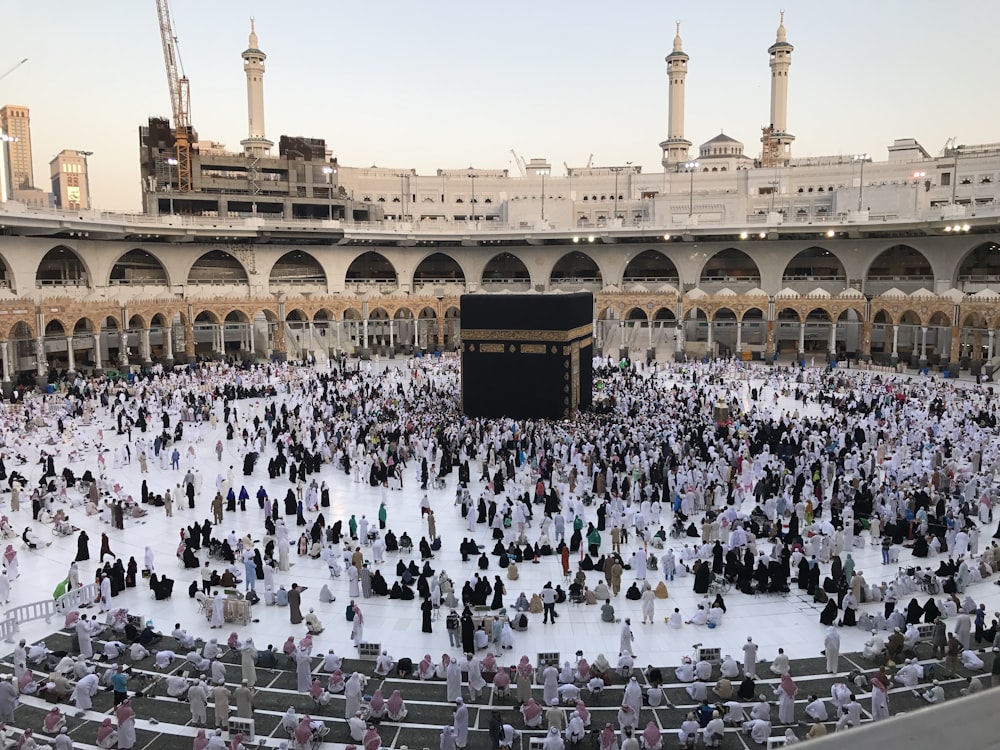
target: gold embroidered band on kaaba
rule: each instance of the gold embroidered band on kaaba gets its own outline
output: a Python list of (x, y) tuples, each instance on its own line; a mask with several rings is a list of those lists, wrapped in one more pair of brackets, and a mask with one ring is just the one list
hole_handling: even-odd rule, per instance
[(589, 323), (570, 330), (487, 329), (462, 329), (461, 336), (463, 341), (528, 341), (551, 342), (570, 342), (583, 336), (592, 334), (593, 324)]

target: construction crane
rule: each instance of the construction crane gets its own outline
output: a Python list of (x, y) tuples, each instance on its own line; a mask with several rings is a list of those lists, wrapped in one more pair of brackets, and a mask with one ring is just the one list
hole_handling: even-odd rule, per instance
[(168, 0), (156, 0), (157, 13), (172, 108), (175, 132), (175, 143), (178, 192), (189, 192), (192, 188), (191, 147), (191, 130), (189, 117), (190, 97), (190, 85), (182, 66), (176, 37), (174, 33)]
[(2, 80), (18, 69), (22, 65), (28, 62), (28, 58), (24, 58), (0, 76), (0, 80)]

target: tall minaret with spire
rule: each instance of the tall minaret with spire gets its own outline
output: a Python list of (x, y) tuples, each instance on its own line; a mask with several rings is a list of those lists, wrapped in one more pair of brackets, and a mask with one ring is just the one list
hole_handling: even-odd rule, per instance
[(242, 54), (247, 82), (248, 126), (248, 138), (240, 142), (247, 156), (260, 156), (267, 155), (274, 143), (265, 138), (263, 85), (265, 53), (260, 50), (253, 19), (252, 17), (248, 47)]
[(796, 137), (787, 132), (788, 73), (794, 46), (787, 42), (784, 21), (784, 11), (781, 11), (780, 20), (775, 42), (768, 50), (770, 59), (771, 83), (770, 120), (772, 142), (776, 143), (779, 163), (787, 163), (791, 156), (791, 144)]
[(685, 82), (689, 57), (682, 49), (682, 41), (679, 30), (680, 22), (677, 22), (672, 51), (666, 58), (669, 87), (668, 134), (667, 139), (659, 144), (662, 151), (661, 163), (667, 168), (686, 162), (692, 143), (684, 138), (684, 126)]

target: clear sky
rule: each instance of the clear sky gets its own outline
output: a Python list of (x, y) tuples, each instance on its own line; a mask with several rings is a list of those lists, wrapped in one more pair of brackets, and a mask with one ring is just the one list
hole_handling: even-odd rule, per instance
[[(675, 20), (680, 20), (685, 52), (690, 56), (684, 135), (696, 145), (723, 131), (745, 142), (748, 155), (759, 154), (760, 127), (768, 122), (770, 86), (767, 49), (774, 40), (781, 7), (785, 9), (788, 39), (795, 47), (789, 81), (789, 130), (796, 135), (794, 156), (868, 152), (882, 161), (893, 138), (915, 137), (934, 155), (952, 135), (967, 144), (1000, 141), (1000, 101), (996, 96), (996, 31), (1000, 26), (1000, 3), (989, 0), (845, 0), (835, 3), (806, 0), (715, 0), (708, 2), (553, 0), (343, 2), (339, 0), (172, 0), (175, 28), (192, 91), (192, 121), (202, 139), (220, 141), (236, 151), (246, 134), (246, 89), (240, 54), (246, 47), (250, 15), (255, 16), (261, 47), (268, 56), (265, 89), (267, 136), (276, 143), (281, 134), (324, 138), (343, 165), (415, 168), (423, 175), (439, 168), (512, 168), (511, 147), (524, 158), (545, 157), (561, 175), (563, 162), (582, 167), (593, 153), (595, 165), (638, 164), (647, 172), (660, 170), (658, 144), (667, 133), (667, 85), (664, 57), (671, 50)], [(0, 102), (30, 106), (36, 184), (48, 189), (48, 161), (62, 148), (89, 150), (93, 203), (98, 208), (135, 210), (139, 208), (138, 129), (150, 115), (169, 115), (170, 108), (154, 0), (36, 0), (4, 4), (0, 75), (24, 56), (30, 61), (0, 82)]]

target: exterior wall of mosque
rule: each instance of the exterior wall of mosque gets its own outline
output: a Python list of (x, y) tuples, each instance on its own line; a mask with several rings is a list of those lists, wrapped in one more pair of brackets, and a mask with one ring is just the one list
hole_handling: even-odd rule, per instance
[(932, 364), (992, 367), (994, 332), (1000, 322), (1000, 233), (989, 216), (970, 217), (947, 232), (925, 222), (920, 235), (909, 225), (844, 222), (822, 232), (780, 225), (732, 235), (694, 226), (677, 235), (653, 235), (646, 229), (615, 228), (609, 233), (495, 231), (411, 233), (397, 226), (369, 227), (364, 231), (285, 224), (275, 227), (237, 220), (211, 226), (147, 218), (16, 212), (7, 204), (0, 223), (0, 337), (5, 381), (24, 371), (121, 367), (158, 361), (181, 362), (196, 356), (285, 356), (387, 353), (456, 348), (462, 334), (458, 297), (463, 293), (594, 291), (595, 341), (608, 352), (651, 350), (663, 355), (770, 357), (777, 352)]

